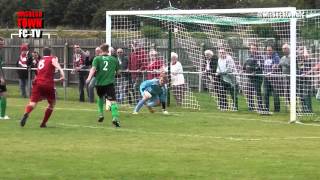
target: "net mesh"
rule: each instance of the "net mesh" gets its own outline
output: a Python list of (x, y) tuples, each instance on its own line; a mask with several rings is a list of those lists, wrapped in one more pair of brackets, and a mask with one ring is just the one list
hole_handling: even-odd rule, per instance
[[(138, 86), (141, 81), (154, 77), (161, 71), (162, 67), (167, 65), (169, 57), (168, 38), (172, 41), (172, 52), (176, 52), (179, 57), (178, 61), (183, 65), (185, 82), (183, 86), (171, 88), (177, 104), (187, 108), (199, 109), (200, 107), (194, 92), (199, 91), (207, 91), (216, 103), (216, 107), (224, 111), (236, 111), (240, 108), (264, 114), (272, 112), (288, 112), (290, 104), (290, 49), (288, 49), (290, 40), (290, 18), (263, 17), (258, 13), (228, 14), (166, 15), (155, 15), (112, 16), (112, 46), (124, 48), (129, 58), (129, 64), (128, 68), (130, 76), (126, 79), (119, 79), (119, 84), (123, 83), (127, 84), (124, 96), (124, 103), (129, 103), (129, 96), (136, 101), (139, 97)], [(297, 59), (297, 113), (302, 116), (320, 113), (311, 106), (318, 106), (315, 96), (319, 90), (319, 73), (320, 69), (319, 60), (320, 45), (319, 40), (319, 11), (298, 11), (304, 15), (297, 18), (297, 47), (296, 51)], [(244, 99), (247, 107), (239, 107), (239, 100)], [(156, 51), (155, 59), (149, 55), (152, 51)], [(151, 64), (159, 60), (156, 66)], [(149, 76), (153, 72), (155, 76)], [(122, 92), (124, 88), (119, 88)]]

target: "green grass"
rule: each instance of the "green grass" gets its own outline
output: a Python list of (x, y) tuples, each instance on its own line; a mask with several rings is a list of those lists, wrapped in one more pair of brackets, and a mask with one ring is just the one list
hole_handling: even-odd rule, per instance
[[(58, 100), (57, 107), (49, 121), (47, 129), (40, 129), (39, 125), (47, 102), (41, 102), (37, 108), (33, 111), (24, 129), (19, 127), (19, 120), (22, 116), (27, 99), (19, 99), (15, 86), (9, 86), (8, 111), (11, 120), (0, 120), (0, 179), (145, 179), (278, 179), (319, 179), (320, 145), (320, 125), (315, 121), (306, 121), (307, 125), (297, 124), (288, 124), (288, 114), (284, 112), (270, 116), (260, 116), (254, 113), (245, 112), (245, 103), (241, 101), (241, 112), (218, 112), (212, 102), (206, 94), (196, 94), (201, 100), (201, 112), (179, 109), (173, 106), (168, 109), (171, 115), (165, 116), (160, 113), (150, 114), (144, 109), (139, 115), (130, 115), (131, 109), (126, 107), (121, 107), (121, 129), (116, 129), (111, 126), (110, 114), (106, 112), (106, 121), (101, 124), (97, 123), (97, 116), (95, 104), (76, 102), (77, 96), (74, 89), (68, 89), (68, 101)], [(319, 111), (319, 102), (315, 102), (316, 107)]]

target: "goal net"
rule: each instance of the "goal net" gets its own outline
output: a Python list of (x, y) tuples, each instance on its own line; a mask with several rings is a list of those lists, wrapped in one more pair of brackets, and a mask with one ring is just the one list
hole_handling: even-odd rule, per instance
[[(126, 76), (127, 79), (119, 79), (119, 84), (125, 82), (127, 86), (121, 85), (119, 89), (129, 93), (123, 93), (123, 103), (130, 103), (136, 101), (139, 96), (137, 88), (141, 81), (155, 77), (165, 68), (171, 80), (169, 86), (174, 98), (172, 102), (183, 107), (198, 109), (200, 105), (194, 93), (207, 94), (214, 99), (212, 105), (223, 111), (251, 111), (263, 114), (269, 114), (273, 112), (291, 112), (291, 121), (295, 121), (297, 117), (307, 115), (314, 115), (320, 111), (311, 106), (319, 108), (319, 104), (316, 100), (316, 94), (319, 88), (319, 73), (320, 69), (319, 54), (320, 47), (318, 31), (320, 27), (319, 20), (319, 11), (298, 11), (294, 8), (240, 9), (206, 10), (180, 10), (172, 8), (155, 11), (111, 11), (107, 12), (106, 32), (107, 42), (117, 48), (122, 47), (128, 56), (129, 62), (128, 68), (130, 77)], [(184, 71), (178, 71), (174, 65), (175, 61), (171, 56), (172, 52), (176, 53)], [(180, 73), (184, 79), (184, 83), (177, 86), (177, 77)]]

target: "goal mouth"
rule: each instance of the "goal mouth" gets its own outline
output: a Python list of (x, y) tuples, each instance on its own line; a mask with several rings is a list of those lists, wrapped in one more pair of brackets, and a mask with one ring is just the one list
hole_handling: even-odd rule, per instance
[[(136, 59), (145, 67), (135, 67), (132, 71), (134, 77), (139, 75), (140, 81), (148, 79), (148, 74), (154, 71), (162, 71), (159, 67), (150, 68), (150, 63), (154, 61), (149, 56), (150, 51), (157, 51), (157, 60), (162, 61), (171, 80), (170, 89), (174, 94), (174, 101), (180, 101), (179, 96), (183, 96), (181, 102), (182, 106), (191, 107), (200, 107), (199, 99), (194, 93), (199, 92), (208, 92), (213, 99), (216, 107), (222, 111), (235, 111), (239, 110), (238, 98), (244, 98), (248, 110), (263, 114), (267, 112), (290, 112), (290, 121), (296, 121), (297, 117), (312, 113), (319, 114), (313, 107), (316, 92), (319, 87), (319, 71), (315, 67), (319, 62), (320, 57), (318, 37), (318, 32), (320, 25), (320, 10), (297, 10), (293, 7), (237, 9), (180, 10), (171, 7), (166, 9), (153, 11), (146, 10), (142, 11), (106, 11), (106, 42), (115, 47), (122, 47), (129, 56), (136, 53)], [(177, 53), (179, 61), (183, 67), (184, 82), (186, 89), (177, 89), (173, 92), (175, 80), (177, 73), (171, 71), (171, 52)], [(287, 46), (290, 52), (285, 52), (283, 46)], [(210, 50), (212, 54), (205, 54), (206, 50)], [(134, 74), (133, 70), (138, 70), (142, 71)]]

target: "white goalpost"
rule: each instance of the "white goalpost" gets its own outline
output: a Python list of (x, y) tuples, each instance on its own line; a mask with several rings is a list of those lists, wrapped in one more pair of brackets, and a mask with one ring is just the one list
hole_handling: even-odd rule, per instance
[[(118, 80), (126, 82), (126, 89), (121, 102), (130, 104), (135, 101), (136, 86), (143, 80), (150, 78), (151, 73), (155, 74), (161, 71), (150, 55), (151, 51), (156, 51), (158, 61), (162, 62), (161, 66), (170, 66), (171, 61), (170, 52), (178, 53), (179, 59), (183, 67), (185, 82), (183, 88), (175, 88), (173, 102), (186, 108), (197, 109), (201, 108), (194, 92), (198, 89), (205, 91), (215, 100), (215, 106), (222, 111), (238, 111), (238, 98), (243, 98), (247, 105), (248, 110), (262, 114), (290, 110), (290, 122), (296, 122), (298, 117), (313, 114), (311, 106), (314, 92), (317, 88), (318, 76), (317, 71), (313, 72), (315, 66), (319, 61), (319, 55), (318, 46), (314, 49), (306, 43), (310, 42), (308, 31), (304, 25), (308, 24), (312, 29), (320, 28), (319, 11), (299, 11), (292, 7), (267, 8), (179, 10), (171, 7), (163, 10), (115, 11), (106, 11), (106, 43), (117, 48), (123, 48), (128, 55), (129, 61), (134, 60), (141, 64), (133, 70), (129, 69), (133, 83), (130, 79)], [(279, 58), (270, 64), (275, 58), (274, 54), (268, 54), (271, 48)], [(289, 48), (288, 54), (282, 48), (286, 43)], [(213, 56), (205, 55), (206, 50), (213, 52)], [(177, 74), (170, 72), (170, 77)], [(268, 100), (272, 97), (273, 101)]]

